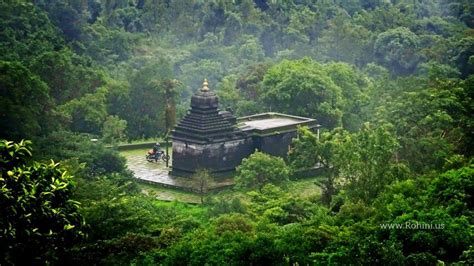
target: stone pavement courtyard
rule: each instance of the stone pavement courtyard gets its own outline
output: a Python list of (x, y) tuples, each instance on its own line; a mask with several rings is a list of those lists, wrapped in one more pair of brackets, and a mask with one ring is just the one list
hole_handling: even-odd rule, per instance
[[(187, 190), (192, 190), (192, 184), (189, 178), (171, 176), (167, 173), (171, 168), (167, 168), (164, 161), (153, 162), (149, 162), (145, 159), (148, 149), (136, 149), (134, 150), (129, 150), (120, 152), (126, 159), (127, 167), (133, 172), (135, 177), (141, 181), (166, 187), (169, 187)], [(232, 178), (223, 179), (221, 178), (215, 181), (211, 188), (219, 188), (233, 185), (234, 183)], [(172, 163), (172, 155), (170, 150), (171, 161), (170, 159), (170, 167)]]

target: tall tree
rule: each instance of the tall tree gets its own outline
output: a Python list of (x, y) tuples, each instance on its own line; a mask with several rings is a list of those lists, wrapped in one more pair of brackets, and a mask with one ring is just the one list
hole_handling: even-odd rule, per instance
[(320, 124), (328, 128), (332, 128), (340, 125), (342, 114), (342, 99), (341, 90), (328, 76), (325, 67), (308, 58), (303, 59), (295, 61), (284, 61), (270, 68), (265, 75), (263, 83), (263, 99), (266, 104), (271, 107), (272, 111), (284, 112), (295, 115), (307, 116), (317, 118)]
[(0, 61), (0, 123), (2, 126), (0, 133), (0, 137), (16, 140), (21, 140), (22, 138), (31, 137), (44, 134), (50, 130), (54, 129), (56, 124), (53, 119), (53, 110), (54, 105), (49, 96), (49, 88), (41, 79), (33, 74), (19, 62), (12, 62)]
[(375, 54), (379, 61), (394, 73), (397, 74), (411, 74), (417, 65), (419, 60), (418, 51), (420, 43), (419, 37), (407, 28), (403, 27), (399, 27), (397, 28), (391, 29), (378, 35), (374, 45)]
[(365, 202), (370, 202), (385, 189), (386, 186), (399, 179), (406, 178), (406, 174), (407, 168), (397, 161), (397, 149), (399, 145), (389, 125), (375, 127), (369, 124), (364, 124), (360, 131), (351, 135), (348, 135), (343, 139), (343, 143), (336, 152), (333, 167), (338, 168), (338, 175), (342, 184), (349, 196), (357, 200), (361, 200)]

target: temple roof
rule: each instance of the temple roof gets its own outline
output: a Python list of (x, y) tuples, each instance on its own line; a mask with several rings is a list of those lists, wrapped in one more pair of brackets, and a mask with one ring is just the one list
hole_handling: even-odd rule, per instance
[(236, 120), (230, 118), (228, 113), (220, 113), (218, 107), (218, 98), (216, 94), (209, 89), (207, 79), (205, 79), (202, 88), (193, 95), (191, 99), (191, 107), (183, 119), (177, 124), (172, 133), (172, 138), (185, 141), (202, 143), (219, 141), (238, 138), (243, 135), (242, 131), (236, 127), (234, 122)]
[(245, 132), (248, 134), (253, 135), (264, 136), (282, 133), (292, 131), (296, 131), (299, 126), (305, 126), (311, 129), (320, 127), (320, 126), (315, 119), (305, 117), (295, 116), (280, 113), (268, 112), (249, 116), (241, 117), (237, 119), (237, 125), (241, 131)]

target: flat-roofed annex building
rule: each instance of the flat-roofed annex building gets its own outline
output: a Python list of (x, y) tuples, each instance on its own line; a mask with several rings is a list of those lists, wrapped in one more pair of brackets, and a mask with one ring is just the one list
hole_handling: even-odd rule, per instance
[(236, 118), (228, 111), (220, 111), (216, 94), (208, 88), (208, 83), (205, 79), (202, 88), (191, 97), (191, 107), (185, 116), (176, 126), (172, 132), (172, 142), (173, 158), (171, 175), (180, 176), (189, 176), (193, 174), (199, 169), (208, 169), (214, 176), (230, 176), (242, 160), (257, 150), (276, 156), (284, 157), (287, 153), (292, 140), (297, 134), (297, 127), (306, 126), (313, 130), (318, 126), (315, 119), (276, 113), (265, 113)]

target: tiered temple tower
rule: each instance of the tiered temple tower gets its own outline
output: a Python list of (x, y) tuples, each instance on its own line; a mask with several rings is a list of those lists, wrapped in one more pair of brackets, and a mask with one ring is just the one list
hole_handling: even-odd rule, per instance
[(199, 168), (210, 170), (215, 176), (226, 176), (232, 173), (242, 160), (253, 152), (252, 138), (236, 127), (236, 118), (229, 112), (225, 111), (223, 112), (218, 110), (218, 98), (215, 93), (209, 89), (207, 80), (204, 80), (202, 88), (195, 93), (191, 99), (191, 107), (185, 116), (174, 129), (172, 133), (173, 149), (173, 162), (171, 174), (179, 176), (189, 176), (196, 172)]

